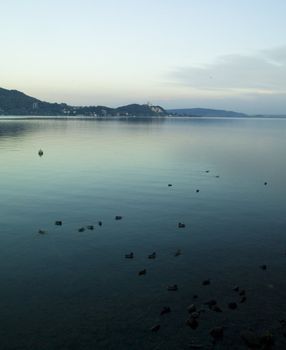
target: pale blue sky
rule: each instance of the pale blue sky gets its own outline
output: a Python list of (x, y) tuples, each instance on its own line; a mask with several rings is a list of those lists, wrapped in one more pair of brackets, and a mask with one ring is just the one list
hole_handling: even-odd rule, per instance
[(168, 107), (207, 107), (231, 109), (252, 113), (286, 113), (286, 26), (285, 22), (286, 0), (98, 0), (0, 0), (0, 59), (1, 67), (0, 86), (9, 89), (17, 89), (44, 100), (76, 104), (103, 104), (113, 106), (136, 102), (141, 103), (150, 102)]

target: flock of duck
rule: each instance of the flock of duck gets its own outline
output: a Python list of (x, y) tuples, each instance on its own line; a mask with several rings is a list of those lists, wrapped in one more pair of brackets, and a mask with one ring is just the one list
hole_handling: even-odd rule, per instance
[[(193, 330), (196, 330), (199, 326), (200, 316), (208, 310), (218, 313), (222, 313), (226, 308), (230, 310), (235, 310), (247, 301), (247, 295), (246, 290), (237, 285), (231, 289), (235, 293), (233, 297), (236, 300), (227, 303), (224, 308), (214, 299), (210, 299), (197, 305), (195, 302), (191, 303), (186, 309), (189, 315), (185, 323), (188, 326)], [(251, 330), (246, 329), (240, 333), (240, 336), (246, 346), (249, 348), (271, 349), (274, 342), (272, 332), (268, 331), (260, 335)], [(212, 345), (214, 346), (223, 341), (225, 327), (219, 326), (218, 327), (214, 327), (209, 330), (209, 334), (212, 340)], [(163, 306), (160, 312), (160, 316), (161, 316), (171, 313), (171, 306)], [(166, 290), (174, 292), (179, 290), (179, 288), (177, 284), (169, 285)], [(151, 332), (158, 332), (161, 328), (160, 323), (153, 325), (150, 329)], [(202, 344), (196, 343), (190, 344), (190, 348), (197, 349), (205, 348)], [(206, 279), (201, 282), (201, 285), (206, 287), (211, 285), (211, 279)], [(134, 251), (129, 253), (125, 254), (125, 259), (134, 259), (135, 257)], [(138, 276), (144, 276), (148, 271), (144, 269), (138, 272)], [(148, 255), (148, 259), (155, 259), (157, 255), (154, 251), (152, 254)], [(182, 252), (179, 248), (174, 254), (175, 257), (181, 256)], [(259, 266), (262, 271), (266, 271), (268, 265), (264, 264)], [(178, 222), (178, 228), (185, 228), (186, 226), (184, 223)], [(281, 324), (285, 324), (285, 337), (286, 335), (286, 321), (281, 320)], [(196, 294), (193, 295), (193, 300), (196, 300), (200, 297)]]
[[(198, 305), (194, 302), (189, 305), (186, 309), (189, 315), (185, 323), (193, 330), (197, 329), (199, 325), (201, 315), (206, 312), (206, 308), (214, 312), (220, 313), (224, 312), (222, 306), (214, 299), (210, 299)], [(251, 330), (246, 330), (241, 332), (240, 337), (248, 348), (270, 349), (274, 343), (273, 336), (270, 331), (260, 335)], [(234, 286), (232, 289), (236, 294), (239, 300), (230, 302), (226, 305), (229, 310), (236, 310), (240, 305), (245, 303), (247, 300), (246, 290), (238, 286)], [(209, 334), (212, 340), (213, 346), (222, 341), (224, 336), (224, 327), (218, 326), (210, 329)], [(171, 306), (163, 306), (160, 312), (160, 316), (161, 316), (171, 313)], [(167, 290), (171, 292), (176, 292), (179, 288), (177, 284), (167, 285)], [(93, 225), (86, 225), (88, 226), (78, 228), (78, 232), (83, 232), (86, 230), (94, 230), (95, 226)], [(135, 259), (135, 253), (132, 251), (124, 255), (124, 259)], [(161, 327), (160, 323), (153, 325), (150, 329), (151, 332), (158, 332)], [(203, 344), (195, 343), (190, 344), (190, 348), (197, 349), (204, 348)], [(210, 285), (212, 280), (206, 279), (201, 282), (201, 285), (206, 287)], [(148, 259), (156, 259), (157, 255), (156, 250), (147, 256)], [(147, 268), (138, 271), (138, 276), (143, 276), (147, 274)], [(186, 223), (178, 222), (177, 226), (180, 230), (186, 228)], [(179, 257), (182, 253), (181, 249), (177, 249), (174, 253), (174, 257)], [(64, 221), (58, 220), (53, 223), (57, 226), (62, 226)], [(285, 337), (286, 335), (286, 320), (280, 320), (281, 324), (285, 329)], [(268, 266), (264, 264), (259, 266), (261, 270), (266, 271)], [(113, 218), (117, 221), (123, 219), (123, 216), (118, 215)], [(39, 228), (38, 233), (43, 234), (48, 233), (44, 230)], [(40, 148), (38, 154), (41, 158), (44, 153)], [(98, 221), (97, 223), (98, 227), (103, 225), (103, 221)], [(198, 295), (194, 294), (193, 297), (194, 300), (198, 299)], [(264, 186), (268, 186), (268, 182), (264, 181)], [(174, 185), (170, 183), (166, 186), (171, 187)], [(196, 188), (196, 193), (200, 193), (200, 190)], [(215, 175), (216, 179), (220, 177), (219, 175)], [(204, 172), (208, 173), (211, 171), (207, 170)]]

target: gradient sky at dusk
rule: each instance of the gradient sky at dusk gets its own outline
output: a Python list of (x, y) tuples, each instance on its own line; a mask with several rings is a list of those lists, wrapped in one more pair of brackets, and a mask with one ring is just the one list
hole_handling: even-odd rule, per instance
[(142, 103), (149, 101), (167, 108), (202, 107), (230, 109), (250, 113), (286, 113), (286, 26), (285, 22), (286, 0), (105, 0), (10, 0), (0, 2), (0, 20), (1, 66), (0, 86), (9, 89), (16, 89), (41, 99), (53, 102), (64, 102), (74, 105), (103, 105), (116, 106), (135, 102)]

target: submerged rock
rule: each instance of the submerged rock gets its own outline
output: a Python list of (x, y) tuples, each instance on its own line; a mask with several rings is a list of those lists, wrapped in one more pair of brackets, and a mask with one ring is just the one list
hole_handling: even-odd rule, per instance
[(222, 309), (217, 305), (215, 305), (211, 307), (211, 311), (212, 309), (213, 311), (221, 313), (222, 311)]
[(196, 311), (196, 306), (193, 304), (192, 304), (187, 307), (187, 311), (190, 313), (192, 313)]
[(158, 325), (156, 325), (150, 328), (150, 329), (152, 332), (156, 332), (159, 331), (160, 327), (159, 323)]
[(251, 348), (259, 348), (261, 344), (260, 341), (260, 339), (258, 335), (252, 331), (248, 330), (245, 330), (240, 333), (240, 336), (243, 341), (244, 341), (245, 345)]
[(268, 350), (273, 344), (274, 346), (274, 338), (273, 334), (269, 331), (266, 331), (260, 338), (260, 342), (262, 345), (263, 346), (267, 348)]
[(209, 308), (210, 308), (217, 304), (217, 301), (213, 299), (212, 299), (208, 301), (203, 304), (209, 306)]

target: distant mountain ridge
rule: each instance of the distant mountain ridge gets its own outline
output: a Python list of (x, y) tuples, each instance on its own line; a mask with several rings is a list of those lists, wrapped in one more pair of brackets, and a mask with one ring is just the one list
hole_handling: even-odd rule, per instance
[(167, 112), (160, 106), (155, 106), (147, 104), (139, 105), (141, 104), (132, 104), (116, 108), (112, 108), (104, 106), (71, 106), (64, 103), (53, 103), (45, 102), (16, 90), (8, 90), (0, 87), (0, 115), (13, 115), (18, 116), (22, 115), (33, 116), (78, 116), (76, 115), (85, 116), (103, 117), (110, 116), (166, 116)]
[(201, 108), (185, 108), (183, 109), (168, 109), (167, 111), (168, 113), (180, 116), (207, 117), (247, 117), (247, 114), (231, 111), (215, 109)]

